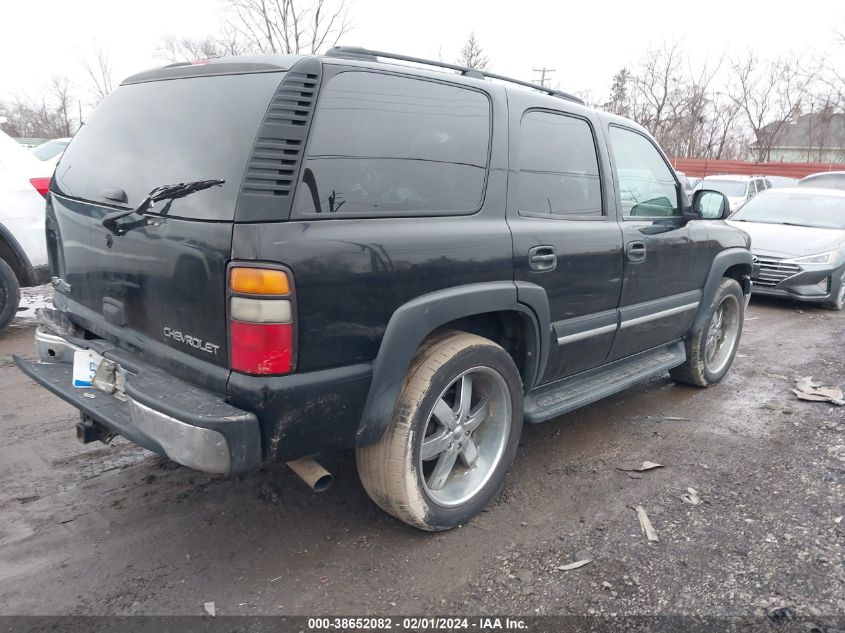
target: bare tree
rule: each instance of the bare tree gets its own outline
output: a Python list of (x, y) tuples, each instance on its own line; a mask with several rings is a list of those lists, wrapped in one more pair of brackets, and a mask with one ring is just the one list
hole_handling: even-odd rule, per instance
[(739, 159), (744, 158), (744, 135), (740, 125), (740, 107), (723, 93), (717, 92), (711, 98), (697, 153), (689, 154), (694, 157), (719, 160), (724, 159)]
[(301, 0), (227, 0), (228, 25), (250, 46), (261, 53), (319, 53), (335, 45), (352, 27), (345, 0), (315, 0), (309, 5), (304, 5)]
[(768, 161), (782, 131), (789, 121), (801, 113), (802, 103), (808, 96), (811, 83), (816, 74), (814, 70), (805, 70), (799, 58), (785, 57), (772, 61), (762, 60), (749, 51), (745, 60), (735, 60), (732, 67), (733, 85), (728, 93), (741, 110), (756, 139), (752, 146), (754, 158), (757, 162)]
[(158, 58), (171, 63), (186, 62), (203, 59), (222, 57), (224, 54), (215, 40), (211, 37), (200, 38), (182, 37), (167, 35), (160, 40), (156, 48), (155, 54)]
[(680, 46), (674, 43), (664, 43), (647, 51), (633, 67), (625, 67), (614, 75), (609, 98), (601, 105), (605, 110), (634, 119), (652, 132), (665, 150), (672, 155), (707, 158), (739, 158), (745, 143), (744, 131), (741, 126), (738, 106), (715, 87), (721, 73), (722, 63), (706, 64), (697, 71), (689, 66)]
[(230, 24), (223, 24), (217, 35), (195, 38), (185, 36), (179, 37), (172, 35), (167, 35), (160, 40), (155, 53), (158, 58), (171, 63), (188, 62), (203, 59), (217, 58), (227, 56), (240, 55), (257, 51), (255, 47), (246, 42)]
[(66, 77), (57, 76), (52, 78), (50, 84), (41, 92), (46, 96), (39, 101), (19, 95), (8, 101), (0, 101), (0, 118), (5, 119), (1, 127), (8, 135), (20, 137), (54, 138), (70, 136), (78, 126), (78, 121), (70, 114), (72, 99), (70, 84)]
[(630, 109), (630, 97), (629, 93), (632, 80), (631, 72), (624, 67), (614, 75), (609, 100), (602, 105), (603, 109), (618, 115), (628, 117)]
[(69, 112), (72, 98), (70, 92), (69, 81), (67, 77), (61, 76), (53, 76), (51, 82), (49, 90), (54, 104), (56, 125), (59, 126), (59, 136), (66, 137), (71, 136), (72, 130), (71, 116)]
[[(823, 92), (827, 93), (826, 101), (831, 101), (832, 106), (836, 111), (845, 112), (845, 72), (843, 72), (839, 64), (830, 61), (831, 56), (826, 56), (818, 62), (819, 72), (818, 82)], [(838, 31), (834, 31), (834, 46), (839, 49), (840, 54), (845, 54), (845, 26), (843, 29)]]
[(687, 89), (682, 73), (684, 59), (678, 43), (664, 43), (661, 47), (648, 49), (633, 79), (633, 109), (631, 114), (640, 124), (649, 129), (663, 147), (671, 153), (677, 154), (677, 140), (675, 132), (680, 114), (686, 105)]
[(113, 73), (108, 53), (99, 43), (95, 43), (93, 47), (91, 58), (84, 58), (80, 60), (85, 71), (91, 82), (90, 91), (95, 101), (95, 104), (103, 100), (113, 89)]
[(457, 64), (482, 71), (487, 69), (490, 62), (489, 57), (485, 55), (476, 37), (474, 32), (471, 32), (458, 57)]

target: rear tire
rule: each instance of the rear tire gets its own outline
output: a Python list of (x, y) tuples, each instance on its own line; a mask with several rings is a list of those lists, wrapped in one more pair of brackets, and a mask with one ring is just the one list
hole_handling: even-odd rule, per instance
[(481, 511), (501, 487), (516, 452), (522, 427), (522, 386), (520, 376), (512, 358), (502, 347), (487, 339), (468, 333), (450, 332), (431, 340), (418, 351), (409, 369), (388, 427), (377, 443), (356, 449), (358, 472), (365, 489), (374, 502), (391, 515), (413, 526), (429, 531), (446, 530), (465, 523)]
[(0, 330), (3, 330), (11, 321), (15, 315), (20, 302), (20, 288), (16, 277), (13, 271), (5, 261), (0, 258)]
[(727, 373), (732, 363), (741, 337), (745, 311), (745, 298), (738, 282), (730, 278), (724, 278), (719, 285), (707, 310), (706, 317), (687, 339), (685, 344), (687, 359), (684, 364), (669, 371), (674, 380), (701, 387), (708, 387), (721, 381)]

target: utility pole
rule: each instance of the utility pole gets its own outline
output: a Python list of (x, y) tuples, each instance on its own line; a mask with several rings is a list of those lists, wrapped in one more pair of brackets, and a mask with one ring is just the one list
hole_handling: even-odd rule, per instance
[(542, 74), (539, 81), (539, 85), (546, 87), (546, 74), (548, 73), (550, 74), (556, 71), (556, 69), (542, 67), (544, 68), (533, 69), (534, 72)]

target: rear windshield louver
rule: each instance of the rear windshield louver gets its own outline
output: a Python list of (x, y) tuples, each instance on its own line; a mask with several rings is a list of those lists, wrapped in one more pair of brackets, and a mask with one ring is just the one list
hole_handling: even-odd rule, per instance
[(243, 222), (270, 221), (288, 219), (304, 148), (318, 92), (320, 79), (320, 62), (312, 58), (300, 61), (285, 75), (270, 104), (261, 126), (249, 160), (238, 204), (237, 221)]

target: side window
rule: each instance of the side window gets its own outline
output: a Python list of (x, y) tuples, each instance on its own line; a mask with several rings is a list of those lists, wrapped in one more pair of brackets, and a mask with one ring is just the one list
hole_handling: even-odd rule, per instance
[(537, 111), (530, 111), (522, 119), (519, 157), (518, 194), (519, 211), (565, 217), (570, 216), (603, 216), (602, 200), (597, 153), (591, 128), (585, 120), (564, 115)]
[(754, 180), (748, 181), (747, 198), (750, 198), (749, 199), (755, 195), (757, 191)]
[(681, 215), (681, 208), (678, 187), (671, 170), (655, 147), (645, 136), (627, 129), (610, 126), (610, 139), (617, 169), (623, 214), (626, 218), (637, 217), (668, 217)]
[(297, 190), (294, 209), (299, 214), (420, 215), (432, 213), (472, 213), (481, 207), (486, 178), (490, 138), (490, 101), (482, 92), (428, 81), (377, 73), (350, 71), (333, 76), (321, 91), (307, 147), (302, 179)]

